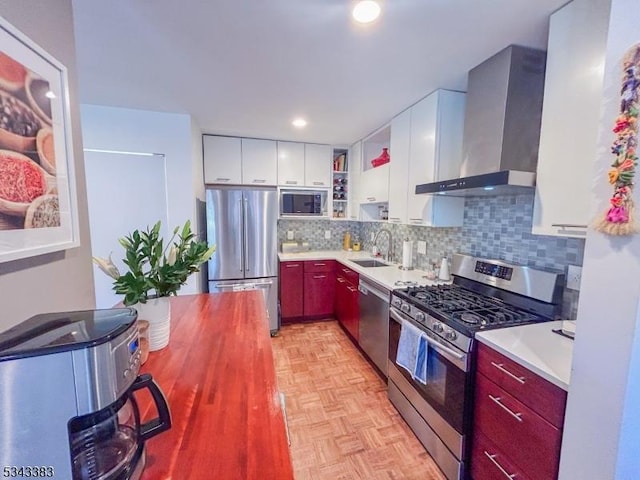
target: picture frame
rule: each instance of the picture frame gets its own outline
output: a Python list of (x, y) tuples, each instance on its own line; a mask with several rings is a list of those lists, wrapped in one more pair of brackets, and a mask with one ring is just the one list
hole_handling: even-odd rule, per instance
[(7, 21), (0, 16), (0, 263), (80, 246), (68, 79), (66, 67)]

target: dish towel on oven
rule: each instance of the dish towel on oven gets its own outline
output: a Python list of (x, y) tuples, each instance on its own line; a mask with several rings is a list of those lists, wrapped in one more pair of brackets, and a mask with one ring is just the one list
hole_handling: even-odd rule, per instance
[(426, 385), (427, 381), (427, 370), (428, 348), (428, 344), (426, 339), (426, 335), (422, 333), (419, 338), (417, 349), (415, 367), (412, 373), (412, 377), (416, 380)]
[(422, 331), (409, 322), (403, 319), (401, 325), (401, 330), (396, 357), (396, 364), (402, 367), (413, 376), (416, 365), (416, 361), (418, 352), (418, 348)]

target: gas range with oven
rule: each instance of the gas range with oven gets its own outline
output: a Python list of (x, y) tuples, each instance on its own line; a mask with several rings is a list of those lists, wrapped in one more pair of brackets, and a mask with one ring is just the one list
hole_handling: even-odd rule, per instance
[[(411, 286), (393, 291), (389, 311), (389, 343), (388, 354), (389, 398), (432, 456), (448, 479), (467, 479), (468, 441), (470, 431), (473, 393), (474, 334), (479, 331), (553, 320), (559, 313), (562, 293), (563, 275), (506, 263), (463, 255), (454, 255), (451, 270), (454, 279), (452, 284), (427, 286)], [(426, 382), (419, 381), (414, 374), (396, 363), (398, 351), (403, 349), (400, 340), (404, 328), (422, 337), (427, 345)]]

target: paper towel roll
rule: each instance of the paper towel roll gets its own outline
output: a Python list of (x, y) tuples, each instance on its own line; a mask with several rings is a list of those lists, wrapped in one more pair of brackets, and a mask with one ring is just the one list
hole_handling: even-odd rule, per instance
[(404, 269), (408, 269), (412, 268), (412, 251), (413, 241), (403, 241), (402, 258), (402, 266)]

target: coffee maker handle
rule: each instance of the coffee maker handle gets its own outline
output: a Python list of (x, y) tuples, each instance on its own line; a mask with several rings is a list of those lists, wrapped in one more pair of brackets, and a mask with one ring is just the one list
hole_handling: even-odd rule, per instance
[(140, 429), (141, 435), (141, 439), (145, 441), (171, 428), (171, 413), (165, 396), (159, 386), (155, 382), (150, 374), (146, 373), (139, 376), (131, 387), (131, 392), (146, 388), (151, 394), (158, 412), (158, 417), (146, 423), (141, 425)]

